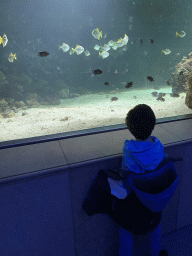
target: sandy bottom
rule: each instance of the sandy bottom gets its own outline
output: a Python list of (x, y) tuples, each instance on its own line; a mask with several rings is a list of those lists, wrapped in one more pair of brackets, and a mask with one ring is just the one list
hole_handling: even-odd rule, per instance
[[(153, 110), (157, 119), (160, 118), (187, 114), (191, 114), (192, 110), (185, 105), (185, 93), (181, 93), (179, 98), (173, 98), (168, 94), (164, 96), (165, 100), (164, 102), (158, 101), (150, 94), (155, 90), (151, 88), (152, 89), (139, 90), (131, 89), (114, 94), (107, 93), (91, 94), (79, 97), (75, 99), (64, 99), (59, 106), (53, 106), (49, 107), (39, 106), (41, 107), (26, 110), (27, 114), (22, 117), (23, 110), (19, 111), (13, 118), (0, 119), (0, 141), (6, 141), (20, 139), (66, 132), (106, 126), (125, 123), (124, 122), (127, 112), (135, 106), (139, 104), (148, 104)], [(167, 88), (164, 88), (157, 92), (171, 93), (171, 87)], [(113, 102), (109, 99), (113, 97), (118, 97), (118, 100)], [(136, 99), (132, 98), (136, 95)]]

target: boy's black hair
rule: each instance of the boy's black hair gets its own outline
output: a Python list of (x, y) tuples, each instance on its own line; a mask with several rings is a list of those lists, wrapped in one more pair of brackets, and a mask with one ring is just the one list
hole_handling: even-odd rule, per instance
[(146, 140), (151, 134), (154, 128), (156, 122), (156, 118), (154, 113), (153, 111), (148, 105), (144, 104), (140, 104), (136, 106), (128, 112), (125, 121), (126, 125), (129, 130), (136, 139), (142, 140)]

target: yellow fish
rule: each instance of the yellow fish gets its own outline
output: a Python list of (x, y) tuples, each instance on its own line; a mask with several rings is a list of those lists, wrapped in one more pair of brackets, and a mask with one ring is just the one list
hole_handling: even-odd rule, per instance
[(97, 28), (92, 31), (92, 35), (98, 40), (100, 40), (100, 36), (102, 39), (102, 31), (99, 31), (99, 28)]
[(108, 57), (109, 55), (109, 53), (108, 52), (103, 50), (103, 52), (101, 54), (99, 51), (99, 57), (100, 55), (103, 59)]
[(172, 52), (168, 49), (164, 50), (161, 51), (166, 55), (171, 53)]
[(76, 49), (72, 48), (73, 53), (76, 52), (78, 56), (80, 54), (84, 51), (84, 48), (82, 46), (78, 45), (77, 44), (75, 48)]
[(14, 54), (10, 53), (9, 57), (8, 58), (9, 61), (12, 62), (13, 62), (15, 58), (17, 61), (16, 53)]
[(4, 48), (7, 44), (8, 42), (8, 40), (6, 34), (3, 34), (2, 43)]
[(185, 36), (187, 34), (183, 31), (180, 31), (178, 34), (176, 31), (176, 37), (179, 36), (181, 38)]
[(65, 43), (64, 42), (62, 46), (59, 45), (59, 50), (62, 49), (64, 51), (62, 52), (66, 52), (70, 49), (69, 45), (68, 45)]
[(0, 35), (0, 45), (2, 42), (2, 37)]

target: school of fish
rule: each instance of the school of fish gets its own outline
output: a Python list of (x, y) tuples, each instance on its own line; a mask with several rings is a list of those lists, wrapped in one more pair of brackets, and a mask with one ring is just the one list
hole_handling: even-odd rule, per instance
[[(98, 44), (94, 46), (94, 50), (99, 51), (99, 57), (103, 58), (104, 59), (110, 56), (109, 52), (111, 49), (116, 50), (122, 47), (123, 50), (126, 51), (126, 46), (129, 40), (129, 38), (125, 33), (123, 38), (119, 38), (117, 41), (111, 40), (106, 44), (102, 45), (98, 45)], [(59, 51), (61, 48), (64, 53), (65, 53), (69, 51), (70, 56), (71, 55), (75, 53), (78, 55), (82, 54), (84, 51), (84, 53), (86, 57), (90, 56), (90, 52), (86, 49), (86, 51), (83, 46), (77, 45), (74, 48), (65, 43), (64, 43), (60, 46), (59, 44)], [(99, 41), (102, 37), (102, 31), (100, 31), (98, 27), (92, 31), (92, 36)], [(3, 46), (3, 48), (7, 45), (8, 41), (8, 39), (5, 33), (4, 33), (2, 37), (0, 35), (0, 42)], [(157, 100), (165, 101), (165, 99), (161, 98), (167, 94), (159, 93), (153, 92), (152, 95), (154, 97), (158, 96)], [(8, 57), (9, 62), (14, 62), (14, 60), (17, 60), (17, 56), (11, 52)], [(176, 37), (182, 38), (186, 36), (186, 34), (183, 30), (178, 33), (177, 31), (176, 33)], [(41, 57), (46, 57), (50, 54), (46, 51), (42, 51), (37, 54)], [(129, 83), (124, 82), (126, 86), (124, 87), (128, 89), (128, 88), (132, 87), (133, 83), (134, 82), (127, 82)], [(161, 51), (166, 55), (169, 55), (172, 51), (166, 48), (167, 49)], [(103, 72), (99, 69), (93, 71), (94, 75), (101, 74)], [(147, 76), (147, 78), (150, 82), (154, 82), (155, 81), (151, 76)], [(179, 97), (179, 95), (174, 94), (170, 94), (171, 97)], [(115, 101), (119, 99), (116, 97), (114, 97), (110, 100)], [(109, 82), (107, 82), (103, 83), (107, 86), (109, 86)], [(140, 37), (139, 39), (142, 45), (143, 41)], [(152, 44), (154, 41), (153, 39), (149, 39)], [(169, 81), (166, 81), (167, 85), (170, 85)], [(104, 37), (105, 39), (106, 37), (106, 33)], [(182, 72), (180, 72), (180, 75), (182, 75)], [(118, 73), (116, 69), (116, 72)]]

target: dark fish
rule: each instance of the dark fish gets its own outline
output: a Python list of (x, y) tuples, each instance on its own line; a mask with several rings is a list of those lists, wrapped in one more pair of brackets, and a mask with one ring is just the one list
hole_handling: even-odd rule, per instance
[(107, 82), (103, 83), (107, 86), (109, 86), (109, 82)]
[(157, 96), (159, 97), (155, 100), (161, 100), (162, 98), (162, 96)]
[(179, 97), (179, 94), (175, 93), (170, 93), (170, 96), (173, 97)]
[(153, 92), (151, 93), (153, 97), (154, 97), (158, 96), (158, 92)]
[(117, 97), (113, 97), (112, 96), (111, 101), (117, 101), (119, 99)]
[(183, 71), (182, 71), (178, 74), (181, 75), (185, 72)]
[(154, 86), (153, 89), (156, 90), (160, 90), (160, 87), (156, 86)]
[(143, 44), (143, 40), (141, 39), (139, 39), (141, 43), (142, 44)]
[(165, 101), (165, 99), (163, 98), (161, 98), (161, 101)]
[(127, 83), (127, 84), (125, 88), (129, 88), (132, 87), (133, 83), (134, 82), (131, 82)]
[(150, 42), (153, 43), (155, 41), (152, 39), (150, 39)]
[(49, 55), (49, 53), (45, 51), (41, 52), (40, 52), (37, 54), (41, 57), (45, 57)]
[(157, 95), (161, 97), (162, 97), (166, 95), (165, 93), (161, 93), (161, 92)]
[(170, 85), (170, 82), (166, 80), (167, 85)]
[(103, 73), (102, 72), (102, 70), (98, 69), (96, 70), (93, 71), (93, 72), (95, 75)]
[(150, 76), (148, 76), (147, 79), (152, 82), (153, 81), (155, 80)]

